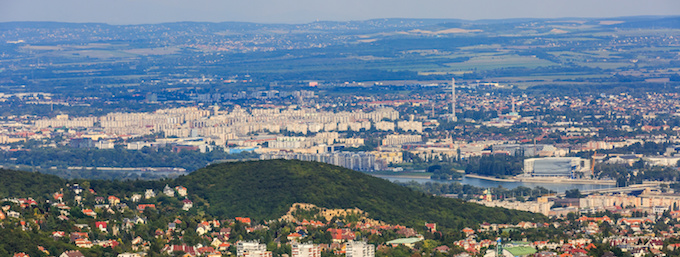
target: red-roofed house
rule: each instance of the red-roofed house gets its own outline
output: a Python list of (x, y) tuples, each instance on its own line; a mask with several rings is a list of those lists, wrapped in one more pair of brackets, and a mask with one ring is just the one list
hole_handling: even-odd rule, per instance
[(137, 210), (140, 212), (142, 212), (147, 208), (156, 208), (155, 205), (156, 204), (140, 204), (137, 206)]
[(680, 243), (675, 243), (677, 244), (670, 244), (667, 246), (669, 250), (674, 251), (676, 249), (680, 248)]
[(90, 209), (84, 209), (82, 210), (83, 214), (88, 215), (86, 216), (96, 217), (97, 213)]
[(168, 254), (172, 254), (175, 252), (183, 252), (188, 254), (192, 256), (196, 256), (197, 255), (196, 248), (191, 246), (183, 245), (166, 245), (162, 250), (162, 252), (167, 252)]
[(352, 230), (348, 229), (339, 229), (329, 228), (328, 230), (331, 234), (333, 242), (341, 242), (349, 240), (354, 240), (356, 236), (354, 232)]
[(217, 249), (217, 250), (222, 251), (227, 251), (230, 246), (231, 246), (230, 243), (225, 242), (225, 243), (220, 244)]
[(204, 255), (208, 254), (217, 253), (217, 251), (212, 247), (208, 246), (204, 246), (197, 249), (197, 251), (200, 255)]
[(77, 247), (84, 248), (89, 248), (93, 247), (93, 243), (88, 239), (82, 238), (81, 239), (77, 239), (75, 240), (75, 244)]
[(298, 233), (294, 232), (294, 233), (289, 234), (287, 237), (288, 240), (292, 242), (298, 242), (298, 240), (303, 236)]
[(120, 199), (118, 197), (114, 196), (110, 196), (109, 195), (108, 200), (111, 205), (119, 204), (120, 203)]
[(96, 229), (97, 228), (101, 230), (99, 231), (106, 232), (107, 228), (107, 223), (103, 221), (99, 221), (95, 222), (95, 224)]
[(186, 196), (187, 194), (187, 188), (186, 188), (182, 186), (178, 186), (174, 188), (177, 190), (179, 196)]
[(251, 219), (246, 217), (236, 217), (235, 220), (240, 222), (242, 223), (249, 224), (251, 223)]
[(426, 223), (425, 225), (427, 229), (431, 232), (435, 232), (437, 231), (436, 227), (436, 223)]

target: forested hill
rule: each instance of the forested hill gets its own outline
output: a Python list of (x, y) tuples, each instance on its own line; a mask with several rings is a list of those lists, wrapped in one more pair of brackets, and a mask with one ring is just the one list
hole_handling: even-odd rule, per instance
[(345, 168), (316, 162), (277, 160), (217, 164), (198, 170), (188, 175), (177, 178), (174, 182), (187, 187), (192, 197), (203, 199), (209, 204), (209, 213), (219, 216), (246, 216), (258, 219), (270, 220), (283, 216), (293, 203), (309, 203), (328, 208), (358, 208), (368, 213), (369, 217), (390, 223), (418, 227), (427, 222), (435, 222), (448, 228), (461, 228), (465, 226), (473, 226), (482, 222), (501, 223), (536, 220), (543, 220), (544, 216), (530, 213), (498, 208), (489, 208), (455, 199), (430, 196), (392, 183), (388, 181)]
[(53, 193), (64, 187), (66, 181), (56, 176), (31, 172), (4, 169), (0, 169), (0, 199), (7, 197), (29, 197), (46, 199)]

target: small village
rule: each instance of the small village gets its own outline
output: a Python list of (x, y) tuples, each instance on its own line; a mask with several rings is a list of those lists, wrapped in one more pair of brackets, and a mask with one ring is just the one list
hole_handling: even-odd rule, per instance
[[(103, 195), (85, 185), (69, 184), (42, 202), (31, 198), (6, 198), (1, 200), (0, 223), (3, 228), (13, 227), (25, 231), (34, 231), (48, 235), (54, 242), (35, 246), (43, 256), (73, 257), (102, 255), (123, 257), (146, 256), (358, 256), (491, 256), (622, 256), (675, 256), (680, 245), (680, 211), (662, 210), (650, 213), (643, 209), (610, 208), (596, 213), (571, 212), (566, 215), (552, 217), (549, 222), (520, 222), (516, 224), (480, 224), (476, 227), (467, 227), (461, 230), (453, 228), (439, 228), (433, 223), (425, 223), (421, 228), (411, 228), (399, 225), (392, 225), (371, 219), (359, 209), (327, 209), (308, 204), (294, 204), (286, 215), (277, 220), (257, 221), (247, 217), (233, 217), (225, 219), (209, 216), (191, 200), (187, 188), (180, 186), (148, 189), (129, 195)], [(56, 252), (59, 244), (68, 245), (68, 251)], [(10, 253), (14, 256), (30, 256), (25, 253)]]

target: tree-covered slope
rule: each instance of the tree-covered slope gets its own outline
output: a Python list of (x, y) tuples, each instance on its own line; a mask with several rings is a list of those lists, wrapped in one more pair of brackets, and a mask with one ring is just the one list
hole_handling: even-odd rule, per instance
[(208, 211), (215, 216), (248, 216), (257, 219), (275, 219), (286, 213), (293, 203), (309, 203), (328, 208), (352, 208), (357, 207), (368, 213), (369, 217), (387, 222), (419, 227), (426, 222), (434, 222), (449, 228), (460, 228), (464, 226), (473, 226), (482, 222), (501, 223), (525, 220), (543, 220), (543, 216), (529, 213), (498, 208), (490, 208), (453, 199), (431, 196), (402, 187), (385, 180), (340, 167), (314, 162), (272, 160), (218, 164), (200, 169), (189, 175), (177, 178), (175, 182), (188, 188), (191, 196), (205, 200), (209, 205)]
[(7, 197), (48, 197), (53, 193), (57, 191), (65, 185), (66, 181), (56, 176), (32, 172), (11, 170), (5, 169), (0, 169), (0, 199)]

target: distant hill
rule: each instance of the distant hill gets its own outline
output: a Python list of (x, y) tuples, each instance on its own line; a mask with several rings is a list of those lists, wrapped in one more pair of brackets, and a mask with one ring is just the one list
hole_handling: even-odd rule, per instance
[(430, 196), (392, 183), (388, 181), (355, 171), (336, 166), (314, 162), (278, 160), (270, 160), (219, 164), (200, 169), (188, 175), (177, 178), (174, 182), (188, 188), (190, 194), (209, 203), (209, 212), (214, 215), (231, 217), (236, 216), (247, 216), (257, 219), (271, 220), (280, 217), (286, 213), (293, 203), (308, 203), (327, 208), (358, 208), (368, 213), (369, 217), (390, 223), (418, 227), (427, 222), (435, 222), (447, 228), (460, 228), (485, 222), (496, 223), (516, 222), (522, 220), (544, 220), (544, 216), (530, 213), (498, 208), (489, 208), (455, 199)]

